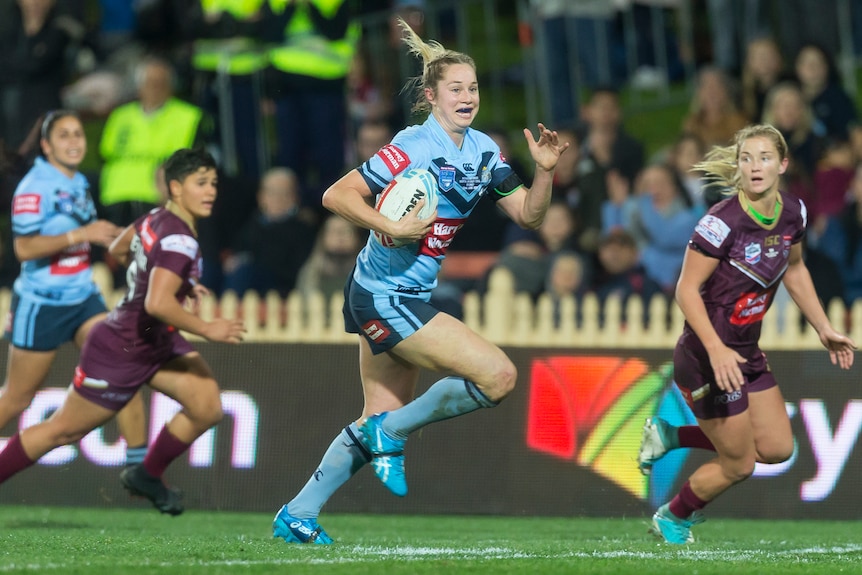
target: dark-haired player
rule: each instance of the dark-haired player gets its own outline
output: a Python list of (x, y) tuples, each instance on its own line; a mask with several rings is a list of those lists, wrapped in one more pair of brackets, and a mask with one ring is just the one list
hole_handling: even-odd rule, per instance
[(42, 455), (59, 446), (74, 442), (112, 417), (146, 384), (181, 403), (182, 409), (164, 426), (141, 464), (126, 467), (120, 475), (124, 486), (133, 494), (147, 497), (160, 512), (176, 515), (183, 511), (178, 490), (168, 488), (160, 478), (167, 465), (186, 451), (193, 441), (223, 418), (219, 388), (207, 363), (179, 333), (180, 329), (216, 342), (239, 343), (245, 330), (239, 321), (220, 319), (207, 322), (182, 307), (185, 299), (199, 294), (201, 287), (196, 285), (201, 273), (201, 255), (196, 236), (196, 221), (210, 215), (216, 195), (216, 165), (212, 157), (204, 151), (180, 149), (167, 160), (164, 167), (170, 197), (165, 207), (154, 209), (125, 229), (109, 248), (112, 255), (127, 265), (128, 290), (122, 302), (88, 336), (64, 404), (46, 421), (15, 434), (0, 455), (0, 483), (34, 463)]

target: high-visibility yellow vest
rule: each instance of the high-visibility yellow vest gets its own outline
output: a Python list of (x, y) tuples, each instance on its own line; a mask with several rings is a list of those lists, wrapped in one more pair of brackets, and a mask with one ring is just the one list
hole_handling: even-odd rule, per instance
[(105, 160), (100, 179), (100, 199), (103, 206), (125, 201), (137, 201), (157, 204), (163, 201), (154, 183), (157, 167), (177, 149), (191, 147), (194, 143), (199, 123), (202, 117), (202, 109), (172, 97), (163, 107), (149, 115), (145, 114), (139, 102), (132, 102), (116, 108), (107, 119), (100, 143), (100, 153)]
[[(299, 3), (293, 16), (285, 28), (285, 42), (269, 51), (270, 61), (275, 68), (283, 72), (323, 79), (336, 79), (346, 77), (351, 65), (361, 30), (358, 22), (351, 22), (343, 39), (331, 40), (324, 36), (316, 33), (305, 3)], [(307, 0), (316, 7), (325, 18), (332, 18), (346, 0)], [(273, 12), (278, 14), (283, 12), (289, 0), (269, 0)]]
[[(232, 75), (247, 75), (262, 69), (268, 65), (267, 54), (255, 39), (242, 37), (222, 39), (200, 39), (195, 41), (192, 62), (194, 67), (199, 70), (214, 72), (222, 69)], [(255, 15), (267, 0), (200, 0), (204, 13), (217, 15), (225, 11), (238, 20), (247, 20)]]

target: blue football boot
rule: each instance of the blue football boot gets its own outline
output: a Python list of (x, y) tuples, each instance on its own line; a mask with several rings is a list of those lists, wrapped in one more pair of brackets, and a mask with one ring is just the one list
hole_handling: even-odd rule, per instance
[(388, 489), (394, 494), (402, 497), (407, 494), (407, 487), (405, 473), (403, 452), (405, 441), (391, 438), (382, 428), (382, 424), (388, 413), (381, 413), (367, 417), (361, 428), (363, 444), (372, 455), (372, 465), (375, 474)]
[(333, 543), (332, 539), (322, 528), (315, 519), (299, 519), (289, 514), (288, 509), (288, 505), (284, 504), (274, 519), (273, 524), (273, 537), (283, 538), (286, 543), (313, 544), (325, 545)]
[(674, 440), (678, 429), (659, 417), (651, 417), (646, 419), (643, 429), (641, 445), (638, 456), (638, 466), (642, 474), (649, 475), (654, 464), (669, 451), (677, 446)]
[(649, 531), (668, 543), (683, 545), (694, 542), (694, 538), (691, 532), (691, 526), (705, 522), (705, 518), (701, 513), (697, 512), (692, 513), (689, 517), (682, 519), (675, 516), (669, 509), (669, 505), (665, 504), (658, 509), (653, 516), (652, 520), (652, 524)]

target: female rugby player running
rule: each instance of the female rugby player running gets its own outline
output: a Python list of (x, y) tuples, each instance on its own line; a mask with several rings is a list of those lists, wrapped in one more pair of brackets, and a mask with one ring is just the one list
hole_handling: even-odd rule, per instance
[[(423, 59), (423, 76), (414, 80), (418, 92), (414, 109), (431, 113), (423, 124), (406, 128), (372, 158), (337, 181), (324, 193), (323, 206), (360, 226), (407, 243), (399, 248), (385, 248), (370, 235), (345, 288), (345, 330), (359, 334), (359, 360), (365, 403), (359, 420), (348, 425), (333, 441), (304, 489), (279, 511), (274, 521), (274, 535), (289, 542), (326, 544), (332, 541), (316, 520), (326, 500), (369, 460), (377, 476), (395, 495), (406, 495), (403, 449), (408, 435), (428, 424), (496, 405), (514, 389), (517, 369), (500, 348), (481, 337), (457, 319), (430, 306), (429, 299), (449, 243), (479, 201), (492, 201), (518, 224), (528, 229), (540, 226), (549, 204), (554, 167), (569, 144), (559, 142), (557, 134), (540, 124), (538, 142), (526, 128), (524, 134), (536, 167), (531, 189), (526, 188), (501, 155), (499, 148), (488, 136), (470, 127), (479, 109), (479, 91), (474, 61), (467, 55), (446, 49), (437, 42), (424, 42), (402, 21), (405, 42), (411, 52)], [(426, 219), (418, 219), (419, 208), (400, 221), (390, 221), (373, 208), (375, 195), (399, 174), (411, 168), (426, 168), (437, 180), (439, 196), (437, 211)], [(418, 377), (421, 368), (447, 373), (421, 396), (413, 399)]]

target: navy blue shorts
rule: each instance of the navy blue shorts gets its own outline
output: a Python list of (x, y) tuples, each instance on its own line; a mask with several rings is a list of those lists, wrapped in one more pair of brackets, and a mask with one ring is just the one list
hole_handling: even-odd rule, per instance
[(16, 348), (32, 351), (53, 351), (68, 341), (73, 341), (76, 332), (89, 318), (108, 311), (100, 293), (96, 292), (80, 303), (69, 305), (47, 304), (40, 300), (15, 292), (12, 298), (4, 335)]
[(440, 312), (421, 298), (389, 295), (376, 295), (358, 285), (351, 275), (345, 287), (345, 301), (343, 309), (345, 329), (348, 333), (358, 333), (366, 338), (374, 355), (390, 350), (397, 344), (417, 331)]

